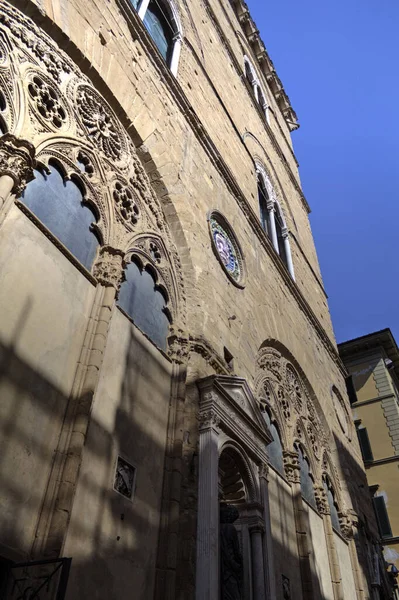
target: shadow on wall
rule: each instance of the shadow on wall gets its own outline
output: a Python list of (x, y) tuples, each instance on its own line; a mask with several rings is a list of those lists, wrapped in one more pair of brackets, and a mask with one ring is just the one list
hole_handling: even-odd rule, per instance
[[(356, 547), (361, 571), (360, 575), (371, 593), (376, 581), (374, 556), (373, 541), (379, 540), (379, 534), (376, 522), (366, 475), (361, 464), (360, 450), (358, 459), (350, 453), (334, 433), (335, 444), (337, 449), (337, 454), (341, 469), (345, 475), (345, 479), (353, 508), (359, 519), (359, 528), (355, 538)], [(384, 598), (391, 598), (391, 591), (386, 579), (382, 576), (381, 581), (380, 595)]]
[[(154, 581), (167, 419), (170, 385), (169, 362), (158, 352), (124, 316), (127, 342), (119, 351), (121, 375), (113, 398), (96, 396), (84, 452), (71, 520), (63, 555), (73, 557), (66, 599), (92, 598), (108, 600), (147, 599), (152, 597)], [(56, 453), (68, 400), (55, 386), (24, 361), (13, 345), (0, 342), (0, 440), (1, 444), (0, 475), (0, 558), (19, 562), (31, 559), (38, 520)], [(124, 457), (136, 467), (136, 485), (132, 502), (113, 489), (117, 455)], [(164, 398), (163, 412), (159, 408)], [(35, 555), (36, 560), (44, 556)]]

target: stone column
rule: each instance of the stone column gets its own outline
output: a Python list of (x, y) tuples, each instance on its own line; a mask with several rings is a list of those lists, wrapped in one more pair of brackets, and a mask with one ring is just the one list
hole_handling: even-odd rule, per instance
[(168, 340), (168, 354), (173, 363), (172, 377), (165, 456), (160, 528), (156, 568), (156, 575), (154, 600), (175, 600), (177, 595), (176, 584), (178, 577), (179, 531), (181, 524), (180, 518), (183, 470), (183, 461), (182, 457), (184, 430), (184, 408), (186, 393), (187, 362), (189, 355), (189, 337), (187, 332), (174, 324), (170, 329), (170, 334)]
[(199, 475), (197, 533), (196, 593), (196, 600), (204, 600), (217, 599), (219, 595), (219, 575), (220, 571), (219, 554), (219, 510), (218, 487), (218, 472), (219, 454), (218, 447), (219, 425), (219, 418), (214, 410), (209, 410), (200, 414), (199, 447)]
[(285, 451), (283, 454), (285, 471), (287, 478), (291, 485), (292, 493), (298, 550), (302, 587), (302, 592), (303, 600), (316, 600), (313, 588), (312, 574), (309, 556), (309, 549), (307, 529), (300, 484), (300, 469), (298, 453), (296, 452)]
[(34, 177), (33, 170), (36, 166), (35, 157), (35, 148), (30, 142), (18, 138), (12, 134), (7, 133), (0, 137), (0, 222), (2, 221), (9, 205), (9, 200), (11, 195), (19, 196), (24, 190), (26, 186)]
[(323, 486), (315, 488), (315, 496), (317, 508), (323, 519), (323, 523), (326, 541), (330, 570), (332, 586), (333, 588), (334, 600), (344, 600), (342, 585), (342, 579), (339, 562), (334, 540), (334, 534), (331, 519), (330, 510), (326, 493)]
[(178, 64), (180, 56), (182, 44), (182, 37), (179, 31), (174, 37), (174, 44), (173, 49), (170, 66), (170, 69), (173, 75), (176, 77), (178, 68)]
[(262, 539), (264, 531), (259, 522), (249, 527), (251, 546), (252, 583), (253, 585), (253, 600), (266, 600), (265, 589), (264, 556), (263, 555), (263, 543)]
[(84, 340), (64, 423), (56, 453), (54, 467), (50, 479), (42, 513), (38, 526), (34, 551), (34, 555), (54, 557), (59, 556), (66, 535), (73, 504), (74, 494), (78, 479), (83, 449), (86, 440), (92, 404), (99, 377), (107, 339), (109, 325), (117, 293), (124, 276), (124, 264), (122, 251), (106, 246), (101, 248), (98, 259), (93, 268), (93, 274), (99, 283), (96, 293)]
[(282, 232), (282, 236), (284, 241), (284, 245), (287, 262), (287, 267), (290, 274), (293, 280), (295, 281), (295, 277), (293, 264), (291, 250), (289, 240), (289, 234), (288, 229), (285, 228)]
[(270, 234), (272, 242), (273, 245), (277, 253), (279, 252), (278, 241), (275, 220), (275, 205), (273, 201), (268, 201), (267, 204), (267, 208), (269, 216)]
[(355, 514), (350, 515), (341, 511), (339, 514), (340, 525), (342, 534), (348, 542), (352, 569), (354, 577), (357, 600), (365, 600), (365, 596), (360, 573), (360, 567), (356, 548), (355, 537), (357, 528), (359, 524), (358, 519)]
[(263, 542), (264, 562), (264, 570), (266, 578), (266, 596), (267, 600), (273, 600), (276, 596), (276, 588), (273, 553), (273, 546), (271, 525), (270, 507), (268, 485), (268, 478), (269, 468), (266, 463), (259, 468), (259, 477), (260, 481), (261, 497), (263, 505), (264, 513), (265, 533)]

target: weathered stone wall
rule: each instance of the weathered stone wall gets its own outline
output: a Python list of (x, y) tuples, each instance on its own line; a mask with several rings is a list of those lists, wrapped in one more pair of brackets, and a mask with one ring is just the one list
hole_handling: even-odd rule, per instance
[[(109, 592), (106, 598), (126, 598), (131, 591), (120, 583), (128, 573), (137, 597), (152, 598), (158, 523), (162, 523), (157, 563), (165, 576), (166, 588), (158, 588), (158, 598), (187, 600), (194, 595), (198, 456), (198, 379), (215, 372), (229, 372), (222, 353), (225, 346), (234, 357), (234, 373), (246, 378), (251, 388), (257, 373), (256, 359), (262, 343), (279, 344), (300, 367), (329, 436), (330, 448), (342, 486), (343, 507), (350, 508), (355, 502), (347, 485), (348, 473), (363, 469), (356, 439), (342, 431), (333, 406), (332, 385), (345, 399), (344, 370), (339, 361), (305, 205), (301, 193), (295, 159), (290, 149), (288, 128), (265, 82), (265, 89), (272, 108), (270, 128), (266, 126), (244, 80), (243, 53), (251, 53), (228, 2), (178, 4), (185, 37), (176, 81), (167, 70), (127, 0), (109, 2), (44, 0), (28, 3), (15, 0), (15, 5), (26, 11), (66, 52), (110, 104), (135, 143), (163, 210), (180, 259), (186, 307), (178, 313), (185, 345), (179, 382), (175, 376), (169, 389), (172, 368), (165, 356), (146, 341), (110, 301), (111, 326), (101, 328), (101, 353), (106, 346), (105, 362), (96, 361), (101, 380), (90, 387), (94, 400), (87, 437), (83, 427), (80, 443), (84, 446), (78, 484), (67, 480), (75, 495), (67, 539), (61, 550), (76, 556), (76, 571), (71, 578), (70, 598), (88, 594), (82, 582), (88, 562), (99, 560), (92, 573)], [(72, 321), (69, 340), (62, 339), (58, 367), (68, 365), (68, 373), (61, 372), (56, 381), (67, 396), (70, 392), (72, 374), (77, 369), (80, 348), (94, 288), (40, 232), (35, 230), (38, 245), (27, 253), (31, 261), (42, 264), (42, 244), (50, 245), (56, 267), (50, 278), (54, 302), (59, 302), (54, 289), (61, 263), (67, 263), (67, 283), (58, 283), (79, 296), (69, 300)], [(289, 228), (295, 237), (291, 242), (296, 279), (295, 284), (259, 226), (255, 157), (268, 169)], [(212, 249), (206, 214), (217, 208), (228, 220), (242, 248), (245, 260), (246, 284), (243, 290), (231, 284)], [(110, 488), (117, 451), (137, 457), (137, 502), (121, 507)], [(17, 239), (36, 227), (15, 207), (8, 215), (0, 232), (5, 257), (11, 255)], [(21, 283), (41, 306), (46, 294), (40, 273)], [(57, 348), (57, 319), (51, 320), (45, 311), (37, 320), (47, 322), (51, 330), (49, 349)], [(38, 145), (44, 135), (25, 124), (17, 133)], [(295, 530), (283, 546), (293, 550), (292, 564), (295, 571)], [(17, 237), (9, 229), (13, 220), (23, 223)], [(316, 514), (317, 545), (324, 535)], [(276, 574), (281, 581), (282, 540)], [(55, 441), (46, 444), (46, 452), (51, 454)], [(272, 514), (280, 510), (278, 502), (273, 500)], [(36, 519), (43, 492), (38, 492)], [(29, 539), (22, 546), (28, 552)], [(3, 304), (8, 307), (10, 292)]]

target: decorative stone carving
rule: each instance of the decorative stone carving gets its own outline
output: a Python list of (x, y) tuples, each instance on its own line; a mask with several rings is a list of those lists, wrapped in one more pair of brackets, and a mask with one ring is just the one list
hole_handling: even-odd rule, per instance
[(30, 19), (20, 17), (21, 23), (16, 23), (13, 18), (16, 12), (13, 8), (2, 5), (2, 11), (0, 15), (0, 22), (7, 26), (12, 32), (14, 36), (20, 40), (23, 45), (27, 48), (41, 61), (55, 81), (60, 82), (62, 73), (70, 73), (71, 67), (68, 60), (62, 59), (58, 53), (54, 51), (50, 38), (37, 27), (33, 23)]
[(268, 481), (269, 473), (269, 465), (265, 463), (261, 464), (258, 471), (259, 473), (259, 478), (262, 478)]
[(234, 506), (222, 503), (220, 506), (220, 553), (221, 577), (220, 581), (221, 593), (221, 600), (242, 600), (243, 569), (243, 561), (239, 543), (238, 534), (233, 524), (238, 519), (239, 515), (238, 511)]
[(33, 104), (36, 110), (45, 122), (49, 123), (56, 128), (59, 129), (63, 126), (66, 120), (67, 114), (66, 110), (60, 98), (59, 92), (58, 92), (41, 77), (38, 75), (33, 75), (28, 85), (28, 90)]
[(315, 498), (316, 504), (317, 509), (320, 514), (328, 515), (330, 514), (330, 510), (327, 497), (325, 490), (323, 486), (315, 486), (314, 490), (315, 494)]
[(11, 134), (7, 133), (0, 137), (0, 176), (7, 175), (13, 179), (14, 185), (11, 191), (18, 196), (22, 193), (26, 186), (34, 177), (33, 171), (36, 165), (35, 156), (35, 148), (30, 142), (18, 138)]
[(200, 413), (199, 417), (200, 423), (200, 429), (204, 429), (211, 428), (218, 429), (220, 424), (220, 418), (214, 410), (209, 410)]
[(125, 277), (124, 270), (125, 266), (124, 259), (124, 253), (121, 251), (108, 246), (103, 246), (100, 251), (99, 257), (93, 268), (93, 274), (97, 281), (107, 287), (114, 287), (118, 292), (122, 282), (124, 281)]
[(116, 182), (114, 187), (113, 196), (117, 207), (121, 215), (126, 222), (134, 227), (137, 223), (140, 215), (140, 211), (138, 206), (134, 197), (133, 191), (127, 186), (125, 186), (119, 182)]
[(284, 467), (287, 479), (291, 483), (300, 484), (300, 469), (298, 453), (296, 452), (285, 451), (283, 454)]
[(307, 432), (309, 440), (312, 446), (313, 451), (316, 458), (319, 458), (319, 448), (318, 439), (314, 428), (312, 424), (308, 422), (307, 428)]
[(352, 520), (349, 515), (345, 512), (341, 510), (338, 514), (340, 526), (341, 533), (346, 539), (350, 539), (352, 538), (354, 534), (353, 529), (353, 525)]
[(303, 398), (301, 386), (296, 374), (290, 365), (287, 365), (286, 370), (286, 376), (287, 390), (294, 405), (297, 411), (301, 412), (302, 408)]
[(170, 331), (170, 335), (168, 339), (168, 354), (173, 361), (179, 364), (182, 364), (186, 362), (189, 355), (190, 346), (189, 345), (188, 334), (181, 329), (171, 326)]
[(79, 86), (77, 94), (77, 106), (83, 123), (89, 136), (92, 140), (107, 157), (116, 160), (121, 160), (124, 149), (124, 136), (117, 120), (96, 91), (88, 85), (83, 84)]
[(218, 259), (230, 280), (239, 287), (244, 287), (244, 279), (245, 275), (243, 257), (242, 251), (234, 233), (231, 227), (223, 215), (217, 211), (212, 211), (208, 218), (213, 249)]

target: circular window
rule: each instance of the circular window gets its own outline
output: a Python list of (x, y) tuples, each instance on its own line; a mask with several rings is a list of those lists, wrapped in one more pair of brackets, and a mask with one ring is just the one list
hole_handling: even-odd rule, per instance
[(244, 268), (242, 251), (234, 234), (229, 224), (222, 214), (217, 211), (212, 211), (208, 218), (213, 249), (218, 259), (230, 280), (238, 287), (244, 287)]

